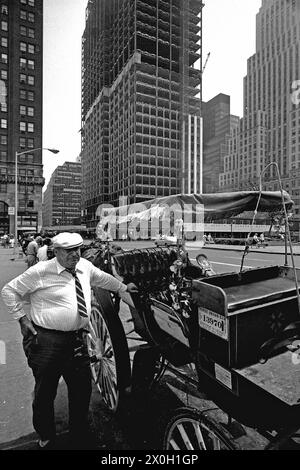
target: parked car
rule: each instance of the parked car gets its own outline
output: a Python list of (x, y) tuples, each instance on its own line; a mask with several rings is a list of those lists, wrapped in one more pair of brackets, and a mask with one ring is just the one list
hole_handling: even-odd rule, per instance
[(154, 241), (155, 245), (158, 246), (176, 246), (177, 244), (177, 237), (173, 236), (164, 235), (157, 237)]

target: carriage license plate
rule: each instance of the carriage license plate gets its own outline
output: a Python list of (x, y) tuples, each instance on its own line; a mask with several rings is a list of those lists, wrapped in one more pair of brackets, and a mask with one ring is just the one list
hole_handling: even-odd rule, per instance
[(222, 338), (223, 339), (228, 340), (228, 331), (227, 318), (216, 313), (203, 307), (198, 307), (199, 319), (199, 323), (200, 327), (208, 331), (213, 334)]

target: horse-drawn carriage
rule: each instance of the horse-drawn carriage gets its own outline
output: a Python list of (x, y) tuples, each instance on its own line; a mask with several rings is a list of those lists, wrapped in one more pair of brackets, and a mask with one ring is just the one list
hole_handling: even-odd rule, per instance
[[(104, 256), (94, 256), (97, 252), (87, 251), (86, 256), (94, 260), (95, 264), (109, 271), (125, 283), (135, 282), (140, 292), (125, 300), (129, 304), (130, 316), (125, 326), (119, 316), (119, 302), (110, 294), (100, 289), (94, 289), (88, 343), (94, 379), (105, 402), (111, 410), (116, 411), (141, 374), (144, 387), (172, 375), (172, 388), (184, 401), (187, 397), (190, 406), (178, 409), (166, 427), (163, 448), (172, 450), (195, 449), (280, 448), (296, 440), (290, 440), (300, 426), (300, 361), (298, 356), (300, 341), (300, 303), (299, 290), (300, 270), (293, 266), (271, 266), (252, 269), (241, 269), (239, 273), (214, 274), (204, 255), (198, 254), (198, 265), (192, 265), (183, 246), (143, 248), (128, 251), (114, 250), (113, 255), (107, 244)], [(252, 210), (274, 211), (283, 205), (285, 210), (293, 205), (287, 193), (244, 192), (227, 194), (211, 195), (176, 196), (176, 204), (193, 212), (196, 203), (202, 207), (204, 220), (221, 218)], [(153, 217), (153, 206), (160, 218), (165, 213), (158, 209), (174, 203), (174, 197), (151, 200), (141, 210), (122, 217), (122, 223), (145, 219), (148, 213)], [(135, 336), (144, 345), (136, 350), (132, 365), (129, 352), (128, 321), (133, 324)], [(115, 219), (116, 213), (113, 209), (107, 216), (106, 222)], [(246, 245), (245, 254), (250, 249)]]

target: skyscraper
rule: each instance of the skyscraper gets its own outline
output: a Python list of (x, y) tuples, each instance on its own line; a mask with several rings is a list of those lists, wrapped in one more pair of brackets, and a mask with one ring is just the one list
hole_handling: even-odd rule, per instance
[(42, 62), (43, 40), (43, 0), (0, 0), (1, 17), (0, 42), (1, 57), (0, 68), (0, 232), (7, 232), (14, 233), (15, 181), (15, 152), (29, 151), (28, 154), (19, 156), (18, 163), (18, 230), (39, 230), (42, 223), (42, 188), (44, 183), (41, 151), (30, 153), (30, 149), (42, 147)]
[[(274, 162), (278, 164), (285, 188), (289, 191), (296, 204), (295, 213), (300, 214), (300, 100), (296, 99), (297, 88), (300, 77), (300, 0), (263, 0), (256, 21), (256, 53), (248, 59), (247, 74), (244, 80), (244, 115), (241, 123), (239, 140), (239, 159), (234, 164), (236, 157), (234, 153), (226, 159), (227, 168), (220, 177), (221, 189), (249, 189), (258, 185), (261, 172), (269, 163)], [(278, 190), (275, 167), (271, 166), (263, 175), (263, 187), (268, 190)], [(234, 188), (230, 182), (234, 180)]]
[(53, 173), (44, 194), (43, 213), (43, 227), (62, 226), (70, 226), (78, 224), (78, 221), (81, 217), (81, 201), (82, 183), (81, 164), (78, 160), (77, 162), (66, 162), (62, 165), (57, 167)]
[(224, 159), (228, 152), (229, 139), (232, 131), (238, 127), (240, 119), (238, 116), (234, 116), (230, 114), (230, 96), (221, 93), (202, 105), (203, 114), (203, 193), (213, 193), (219, 191), (219, 176), (224, 166)]
[[(184, 192), (199, 192), (201, 185), (201, 133), (200, 106), (201, 100), (202, 0), (158, 0), (154, 1), (144, 0), (89, 0), (86, 12), (86, 26), (82, 40), (82, 154), (83, 176), (83, 206), (86, 212), (87, 226), (95, 226), (97, 206), (105, 202), (117, 205), (121, 196), (127, 196), (130, 203), (143, 201), (155, 197)], [(196, 68), (197, 60), (200, 65)]]

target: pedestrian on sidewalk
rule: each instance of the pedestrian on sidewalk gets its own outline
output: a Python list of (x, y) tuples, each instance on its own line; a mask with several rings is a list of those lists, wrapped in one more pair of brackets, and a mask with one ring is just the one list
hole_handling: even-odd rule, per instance
[(255, 233), (252, 240), (252, 245), (257, 246), (259, 242), (258, 234), (256, 233)]
[(264, 233), (261, 233), (259, 238), (259, 242), (261, 246), (265, 247), (264, 242), (265, 242)]
[[(137, 287), (131, 283), (126, 286), (110, 275), (102, 271), (80, 255), (80, 249), (84, 243), (82, 237), (76, 233), (62, 233), (53, 238), (55, 258), (37, 263), (22, 274), (5, 285), (2, 291), (3, 299), (13, 317), (20, 322), (24, 351), (35, 379), (33, 406), (33, 425), (40, 438), (38, 445), (42, 448), (50, 448), (55, 438), (54, 402), (60, 377), (63, 377), (68, 387), (70, 435), (75, 445), (80, 445), (88, 433), (87, 419), (91, 392), (91, 374), (86, 342), (86, 330), (91, 312), (91, 285), (122, 294), (126, 291), (130, 293), (137, 292)], [(31, 307), (30, 314), (26, 315), (23, 309), (23, 300), (29, 298)]]
[(4, 246), (5, 248), (9, 248), (9, 238), (8, 234), (5, 233), (3, 237), (4, 242)]
[(42, 237), (38, 235), (38, 236), (35, 237), (34, 240), (29, 243), (27, 247), (27, 262), (28, 268), (35, 265), (38, 261), (37, 253), (42, 244)]
[(15, 244), (15, 239), (13, 235), (10, 235), (9, 240), (9, 246), (10, 248), (14, 248)]
[(52, 242), (51, 238), (47, 237), (42, 241), (42, 245), (38, 248), (37, 255), (38, 262), (39, 261), (44, 261), (48, 260), (48, 254), (49, 246), (50, 246)]

